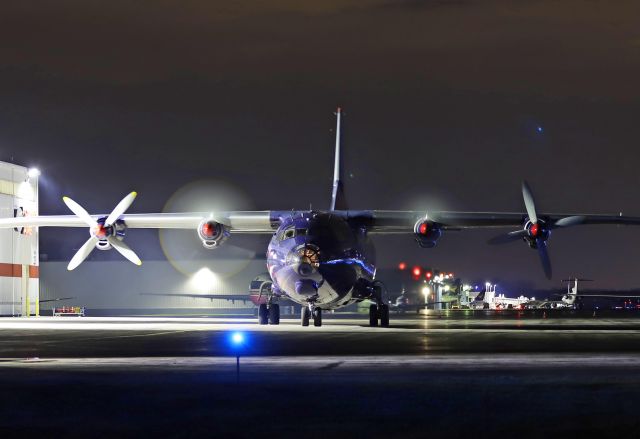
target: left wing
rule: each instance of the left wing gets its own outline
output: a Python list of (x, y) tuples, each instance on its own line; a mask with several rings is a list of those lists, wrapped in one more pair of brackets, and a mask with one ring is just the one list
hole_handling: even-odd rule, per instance
[(200, 298), (213, 300), (214, 299), (219, 299), (231, 301), (231, 302), (240, 301), (244, 303), (249, 302), (253, 303), (252, 296), (245, 294), (204, 294), (182, 293), (140, 293), (140, 295), (154, 296), (175, 297), (181, 297)]

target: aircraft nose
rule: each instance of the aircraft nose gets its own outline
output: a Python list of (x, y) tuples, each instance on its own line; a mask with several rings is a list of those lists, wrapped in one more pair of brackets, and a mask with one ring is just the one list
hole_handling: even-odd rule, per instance
[(302, 276), (309, 276), (314, 272), (314, 268), (311, 264), (304, 262), (299, 264), (297, 269), (298, 273)]
[(317, 247), (306, 243), (305, 245), (292, 250), (289, 255), (288, 260), (289, 265), (301, 276), (305, 277), (309, 277), (318, 271), (319, 263), (319, 251)]

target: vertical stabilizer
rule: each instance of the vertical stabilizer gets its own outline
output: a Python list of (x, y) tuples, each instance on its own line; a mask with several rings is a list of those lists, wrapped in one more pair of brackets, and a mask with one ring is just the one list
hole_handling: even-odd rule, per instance
[(334, 172), (332, 196), (330, 210), (344, 210), (348, 209), (345, 197), (344, 190), (341, 167), (341, 149), (340, 145), (341, 135), (341, 119), (342, 115), (340, 106), (338, 107), (336, 113), (337, 120), (336, 131), (334, 166)]

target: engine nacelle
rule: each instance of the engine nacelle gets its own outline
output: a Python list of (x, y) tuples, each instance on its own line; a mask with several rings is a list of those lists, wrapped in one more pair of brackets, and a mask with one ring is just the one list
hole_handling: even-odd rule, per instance
[(426, 248), (432, 248), (436, 246), (438, 239), (442, 236), (442, 231), (439, 225), (430, 221), (422, 219), (417, 222), (414, 227), (414, 231), (416, 240), (421, 247)]
[(212, 220), (206, 220), (201, 222), (197, 229), (198, 235), (204, 247), (208, 249), (212, 249), (221, 245), (230, 235), (228, 228), (222, 224)]

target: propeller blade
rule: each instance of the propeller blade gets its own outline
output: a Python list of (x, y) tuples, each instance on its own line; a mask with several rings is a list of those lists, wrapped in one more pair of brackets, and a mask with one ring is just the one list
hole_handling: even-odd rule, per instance
[(489, 240), (487, 244), (494, 245), (503, 244), (511, 242), (522, 239), (526, 236), (527, 232), (526, 230), (519, 230), (517, 231), (509, 232), (509, 233), (496, 236)]
[(99, 239), (93, 236), (91, 236), (79, 250), (78, 250), (69, 263), (67, 269), (70, 271), (74, 269), (78, 266), (87, 258), (94, 248)]
[(571, 216), (563, 218), (562, 218), (554, 223), (551, 228), (568, 227), (573, 226), (581, 224), (586, 220), (586, 216)]
[(535, 224), (538, 222), (533, 195), (529, 186), (527, 182), (523, 180), (522, 187), (522, 191), (525, 205), (527, 213), (531, 222)]
[(96, 225), (97, 223), (89, 214), (84, 208), (74, 201), (68, 197), (64, 196), (63, 199), (64, 202), (71, 211), (88, 225), (92, 227)]
[(538, 238), (536, 241), (538, 252), (545, 274), (548, 279), (552, 279), (552, 271), (551, 262), (548, 254), (546, 242), (542, 239)]
[(105, 226), (109, 226), (113, 224), (130, 206), (136, 197), (138, 192), (132, 192), (124, 197), (113, 210), (110, 214), (105, 221)]
[(109, 236), (108, 240), (112, 247), (118, 251), (122, 255), (127, 259), (136, 265), (140, 266), (142, 263), (138, 256), (137, 256), (133, 250), (123, 242), (113, 236)]

